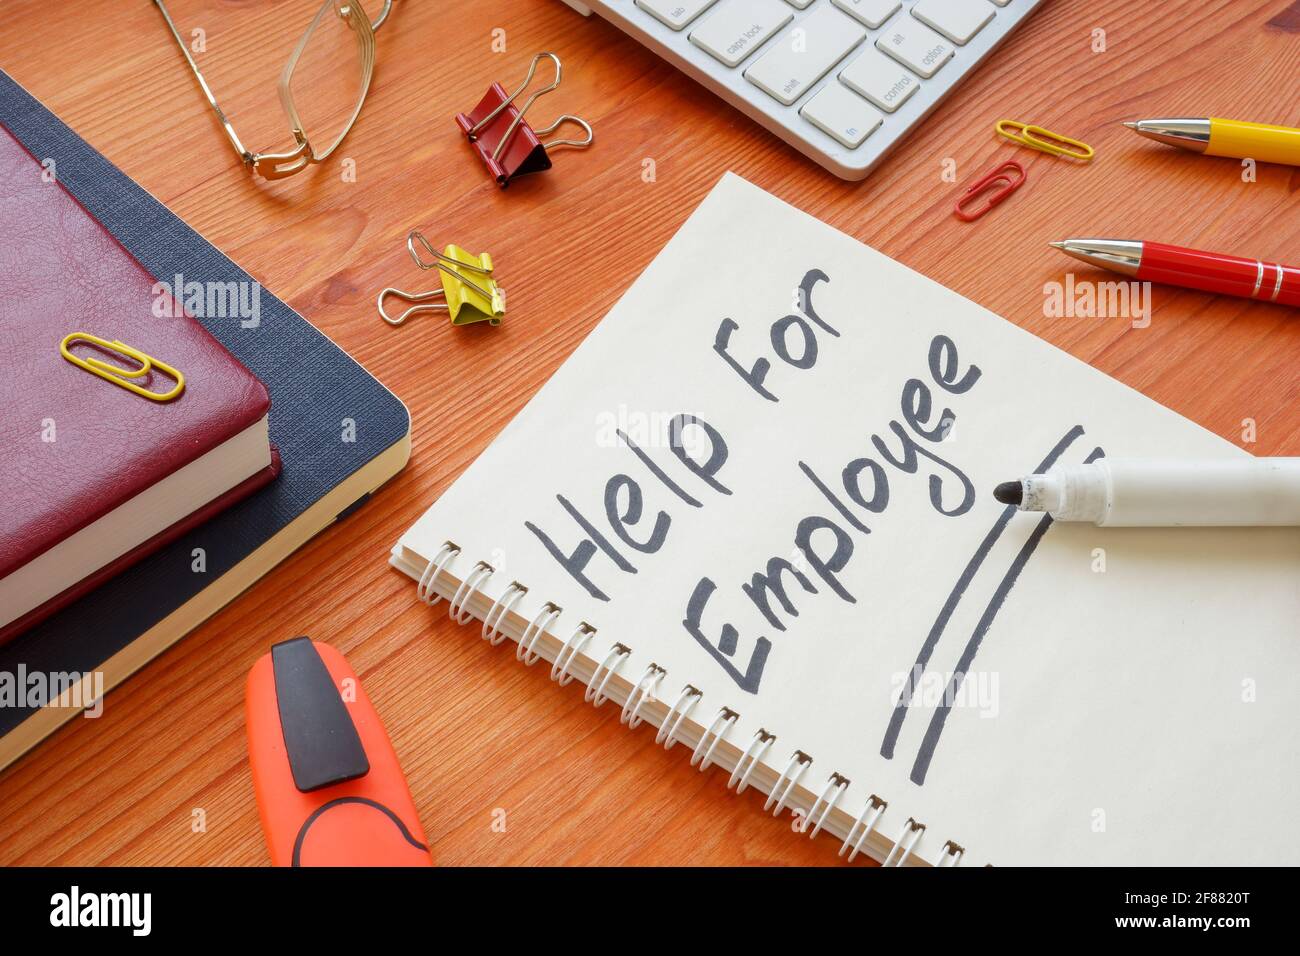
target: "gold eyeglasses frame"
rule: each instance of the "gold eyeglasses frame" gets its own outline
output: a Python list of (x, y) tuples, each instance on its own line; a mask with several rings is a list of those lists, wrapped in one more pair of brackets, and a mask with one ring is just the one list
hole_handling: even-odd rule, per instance
[[(325, 0), (298, 43), (282, 71), (278, 87), (282, 107), (289, 121), (297, 147), (287, 152), (252, 153), (245, 148), (229, 119), (218, 103), (210, 87), (182, 38), (163, 1), (154, 0), (209, 104), (241, 162), (267, 180), (279, 180), (293, 175), (312, 165), (326, 161), (344, 140), (358, 119), (368, 93), (373, 75), (376, 57), (375, 34), (390, 16), (393, 0), (385, 0), (382, 11), (372, 22), (358, 0)], [(310, 142), (294, 101), (291, 85), (293, 75), (312, 35), (331, 9), (352, 29), (357, 43), (362, 72), (361, 90), (356, 105), (339, 136), (324, 151), (317, 151)]]

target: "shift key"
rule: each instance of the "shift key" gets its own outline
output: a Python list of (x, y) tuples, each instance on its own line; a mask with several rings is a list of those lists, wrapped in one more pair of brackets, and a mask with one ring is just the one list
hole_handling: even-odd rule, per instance
[(867, 36), (867, 32), (857, 22), (827, 4), (817, 9), (776, 41), (766, 53), (745, 71), (746, 78), (784, 105), (792, 105)]
[(703, 49), (728, 67), (737, 66), (794, 17), (792, 9), (781, 0), (730, 0), (720, 6), (698, 27), (690, 33), (691, 42)]

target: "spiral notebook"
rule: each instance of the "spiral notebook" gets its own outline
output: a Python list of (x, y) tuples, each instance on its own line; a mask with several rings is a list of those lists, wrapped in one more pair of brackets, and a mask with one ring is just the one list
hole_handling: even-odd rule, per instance
[(514, 641), (517, 655), (597, 705), (616, 706), (647, 745), (677, 746), (699, 768), (721, 767), (719, 786), (762, 789), (769, 813), (797, 814), (799, 831), (894, 865), (1135, 864), (1250, 864), (1295, 861), (1300, 842), (1293, 795), (1300, 790), (1300, 723), (1294, 718), (1293, 676), (1300, 672), (1300, 535), (1289, 529), (1097, 529), (1003, 508), (990, 495), (995, 483), (1020, 473), (1104, 456), (1232, 456), (1245, 452), (920, 275), (729, 173), (581, 346), (484, 453), (394, 547), (391, 563), (417, 581), (415, 592), (492, 642)]

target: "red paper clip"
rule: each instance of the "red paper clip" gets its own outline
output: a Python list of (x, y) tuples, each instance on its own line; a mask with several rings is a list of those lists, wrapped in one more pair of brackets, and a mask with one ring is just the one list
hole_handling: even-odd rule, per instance
[[(1027, 175), (1019, 163), (1015, 161), (1006, 161), (966, 187), (953, 209), (954, 215), (965, 223), (977, 220), (1006, 199), (1025, 182)], [(996, 187), (996, 191), (990, 193), (982, 206), (972, 211), (966, 208), (967, 203), (987, 193)]]
[[(456, 122), (493, 178), (504, 188), (516, 177), (549, 169), (553, 166), (548, 152), (563, 147), (584, 148), (591, 145), (594, 135), (589, 123), (575, 116), (565, 113), (544, 129), (534, 130), (524, 116), (538, 98), (556, 89), (561, 79), (561, 62), (554, 53), (541, 53), (534, 57), (523, 84), (509, 95), (499, 83), (494, 83), (474, 110), (456, 115)], [(532, 94), (521, 109), (514, 102), (530, 84), (542, 59), (550, 59), (555, 64), (555, 79), (550, 85)], [(567, 121), (581, 126), (586, 134), (585, 140), (559, 139), (543, 143), (539, 137), (553, 132)]]

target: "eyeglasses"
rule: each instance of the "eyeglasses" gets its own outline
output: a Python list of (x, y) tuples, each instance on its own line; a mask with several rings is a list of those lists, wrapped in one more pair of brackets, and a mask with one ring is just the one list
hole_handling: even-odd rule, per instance
[[(154, 0), (174, 38), (195, 76), (201, 89), (242, 163), (267, 180), (283, 179), (328, 159), (343, 141), (359, 116), (373, 77), (376, 55), (375, 34), (388, 18), (394, 0), (385, 0), (381, 14), (371, 22), (359, 0), (325, 0), (305, 32), (285, 65), (278, 86), (280, 100), (297, 146), (290, 151), (255, 153), (246, 149), (225, 113), (219, 105), (206, 80), (178, 31), (162, 0)], [(360, 94), (340, 133), (325, 150), (317, 150), (308, 137), (294, 101), (291, 84), (294, 73), (313, 35), (331, 11), (341, 19), (354, 34), (359, 55), (361, 75)]]

